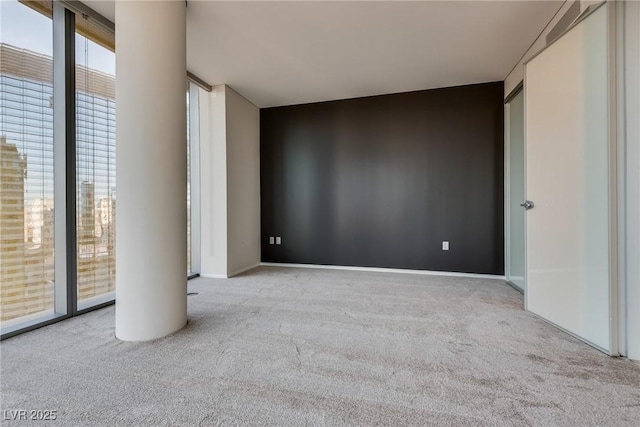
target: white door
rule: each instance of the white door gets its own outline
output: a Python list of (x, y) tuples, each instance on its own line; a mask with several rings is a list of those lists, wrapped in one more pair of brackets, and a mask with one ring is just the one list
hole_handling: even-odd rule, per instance
[(526, 197), (535, 205), (526, 212), (526, 279), (525, 303), (527, 309), (576, 336), (609, 353), (616, 352), (614, 328), (615, 306), (615, 278), (610, 267), (614, 264), (611, 249), (612, 224), (616, 217), (612, 213), (611, 174), (614, 164), (610, 164), (613, 140), (610, 136), (609, 124), (608, 33), (608, 10), (606, 5), (596, 10), (542, 52), (527, 63), (525, 71)]

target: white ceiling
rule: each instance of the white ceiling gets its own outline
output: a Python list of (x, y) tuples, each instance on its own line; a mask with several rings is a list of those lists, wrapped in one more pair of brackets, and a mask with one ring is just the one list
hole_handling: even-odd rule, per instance
[[(189, 0), (187, 11), (187, 63), (190, 71), (211, 84), (228, 84), (259, 107), (279, 106), (503, 80), (564, 1), (512, 1), (338, 2), (287, 2), (197, 1)], [(114, 1), (88, 1), (89, 5), (110, 19), (114, 19)]]

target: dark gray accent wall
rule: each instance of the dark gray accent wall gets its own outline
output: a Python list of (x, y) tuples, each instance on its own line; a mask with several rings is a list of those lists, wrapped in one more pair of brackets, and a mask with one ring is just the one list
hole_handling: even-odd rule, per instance
[[(262, 262), (276, 262), (433, 270), (503, 275), (504, 271), (503, 178), (503, 82), (483, 84), (267, 109), (261, 109), (261, 204)], [(282, 245), (269, 245), (270, 236), (282, 238)], [(450, 241), (450, 251), (442, 251), (442, 241)]]

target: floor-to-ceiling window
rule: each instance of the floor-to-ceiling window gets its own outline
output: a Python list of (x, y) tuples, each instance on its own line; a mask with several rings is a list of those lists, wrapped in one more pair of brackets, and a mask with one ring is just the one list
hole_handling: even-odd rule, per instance
[(56, 3), (49, 1), (8, 0), (1, 2), (0, 63), (0, 195), (0, 324), (3, 338), (19, 331), (74, 315), (92, 307), (113, 301), (115, 281), (115, 65), (113, 25), (80, 3)]
[(115, 49), (113, 33), (104, 30), (82, 15), (76, 15), (75, 55), (76, 63), (76, 188), (77, 222), (77, 293), (79, 306), (84, 307), (103, 302), (114, 298), (115, 284), (115, 235), (116, 219), (115, 212), (116, 202), (115, 151), (116, 147), (115, 132)]
[(186, 93), (187, 113), (187, 184), (187, 273), (188, 277), (192, 273), (191, 262), (191, 211), (191, 161), (190, 157), (191, 153), (190, 122), (190, 111), (192, 107), (190, 103), (190, 95), (188, 89)]
[(50, 9), (34, 10), (16, 1), (1, 1), (0, 57), (0, 312), (2, 326), (14, 324), (54, 311), (54, 217), (53, 94), (53, 36)]
[(199, 116), (199, 89), (197, 85), (190, 80), (187, 85), (187, 92), (186, 96), (187, 102), (187, 274), (189, 278), (196, 277), (200, 270), (200, 247), (199, 249), (200, 241), (199, 235), (200, 231), (200, 217), (199, 212), (200, 208), (199, 199)]

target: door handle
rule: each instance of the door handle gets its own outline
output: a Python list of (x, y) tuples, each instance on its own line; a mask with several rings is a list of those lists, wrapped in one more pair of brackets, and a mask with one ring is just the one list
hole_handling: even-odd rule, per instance
[(520, 204), (520, 206), (524, 207), (525, 210), (529, 210), (531, 209), (535, 206), (533, 202), (528, 200), (523, 203)]

